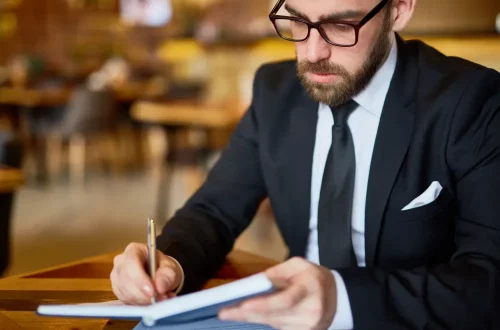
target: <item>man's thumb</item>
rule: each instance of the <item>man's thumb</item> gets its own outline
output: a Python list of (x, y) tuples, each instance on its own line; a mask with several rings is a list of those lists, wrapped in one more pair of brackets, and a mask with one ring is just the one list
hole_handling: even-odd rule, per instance
[(177, 288), (180, 283), (181, 279), (177, 276), (175, 270), (170, 267), (166, 266), (158, 269), (156, 276), (154, 280), (157, 291), (160, 294), (165, 294)]
[(278, 285), (284, 283), (286, 283), (292, 278), (304, 270), (308, 265), (307, 261), (300, 258), (293, 258), (285, 262), (270, 268), (265, 271), (265, 273), (269, 278), (274, 283)]

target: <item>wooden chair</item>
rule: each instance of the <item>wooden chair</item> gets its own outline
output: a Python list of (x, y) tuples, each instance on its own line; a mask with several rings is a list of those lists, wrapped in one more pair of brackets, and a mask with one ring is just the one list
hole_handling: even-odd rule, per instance
[(70, 175), (71, 182), (82, 184), (85, 179), (85, 165), (88, 154), (87, 147), (90, 140), (96, 137), (101, 138), (101, 145), (105, 147), (106, 153), (110, 158), (114, 168), (118, 166), (116, 162), (117, 159), (115, 141), (113, 134), (117, 119), (117, 112), (116, 103), (112, 92), (105, 89), (96, 91), (90, 89), (85, 85), (81, 85), (74, 90), (68, 104), (63, 110), (60, 120), (48, 123), (44, 126), (40, 124), (34, 132), (40, 142), (38, 147), (40, 160), (52, 175), (59, 173), (62, 165), (62, 148), (64, 142), (68, 142), (68, 152)]
[(204, 133), (215, 132), (231, 132), (237, 124), (241, 117), (241, 112), (237, 107), (233, 109), (226, 107), (174, 102), (170, 103), (139, 101), (132, 106), (131, 115), (135, 120), (156, 126), (159, 130), (152, 129), (153, 134), (161, 136), (165, 139), (162, 148), (166, 152), (158, 155), (154, 161), (155, 174), (159, 174), (158, 198), (157, 203), (156, 218), (160, 225), (164, 224), (171, 211), (169, 195), (173, 169), (182, 166), (189, 171), (186, 184), (189, 195), (201, 183), (208, 168), (207, 163), (213, 151), (223, 148), (222, 143), (209, 143), (202, 141), (191, 146), (180, 138), (185, 133), (192, 129), (197, 129)]

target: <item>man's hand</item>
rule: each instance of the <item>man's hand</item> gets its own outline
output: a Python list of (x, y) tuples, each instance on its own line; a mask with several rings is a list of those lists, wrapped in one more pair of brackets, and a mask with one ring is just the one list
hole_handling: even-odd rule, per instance
[(330, 270), (311, 263), (301, 258), (293, 258), (286, 262), (267, 270), (266, 275), (281, 289), (277, 292), (266, 296), (249, 299), (236, 307), (223, 310), (219, 313), (219, 317), (224, 320), (229, 320), (265, 324), (277, 329), (287, 330), (291, 329), (304, 330), (312, 329), (325, 330), (332, 324), (337, 308), (337, 300), (336, 285), (334, 277)]
[(151, 298), (154, 297), (159, 301), (176, 296), (172, 291), (180, 285), (182, 278), (182, 269), (180, 269), (176, 261), (157, 250), (157, 256), (158, 266), (154, 282), (150, 277), (146, 271), (148, 260), (148, 247), (144, 244), (132, 243), (128, 245), (123, 253), (115, 257), (114, 262), (114, 266), (110, 276), (113, 291), (119, 300), (126, 304), (137, 305), (146, 305), (151, 303)]

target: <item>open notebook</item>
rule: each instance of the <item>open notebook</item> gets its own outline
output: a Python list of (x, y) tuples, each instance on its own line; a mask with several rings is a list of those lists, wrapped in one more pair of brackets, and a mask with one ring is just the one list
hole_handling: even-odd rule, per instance
[(220, 308), (234, 305), (249, 298), (274, 292), (275, 287), (265, 274), (261, 273), (240, 280), (209, 289), (177, 297), (147, 306), (138, 306), (124, 305), (118, 302), (74, 304), (68, 305), (40, 305), (37, 310), (37, 314), (44, 316), (78, 317), (141, 320), (144, 325), (153, 327), (159, 320), (163, 324), (179, 324), (212, 318), (216, 317)]

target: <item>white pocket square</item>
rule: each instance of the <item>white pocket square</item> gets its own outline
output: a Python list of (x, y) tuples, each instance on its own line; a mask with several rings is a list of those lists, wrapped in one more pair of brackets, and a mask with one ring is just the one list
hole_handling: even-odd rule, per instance
[(402, 211), (404, 211), (416, 208), (427, 205), (435, 201), (438, 197), (442, 190), (442, 187), (439, 182), (435, 181), (434, 181), (428, 188), (424, 193), (419, 196), (402, 209)]

